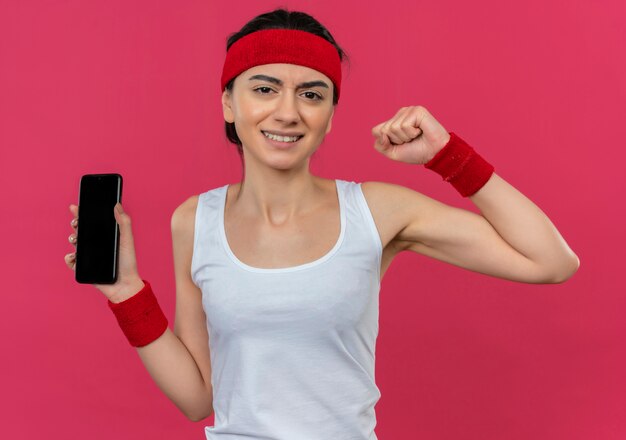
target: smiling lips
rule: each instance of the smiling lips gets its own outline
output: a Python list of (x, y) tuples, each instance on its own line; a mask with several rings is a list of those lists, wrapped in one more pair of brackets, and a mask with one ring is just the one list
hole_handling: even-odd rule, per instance
[(297, 141), (304, 136), (300, 134), (286, 135), (280, 135), (265, 131), (262, 131), (265, 137), (266, 137), (272, 140), (283, 143), (292, 143)]
[(294, 132), (286, 132), (276, 131), (260, 130), (263, 132), (273, 134), (279, 136), (302, 136), (302, 133)]

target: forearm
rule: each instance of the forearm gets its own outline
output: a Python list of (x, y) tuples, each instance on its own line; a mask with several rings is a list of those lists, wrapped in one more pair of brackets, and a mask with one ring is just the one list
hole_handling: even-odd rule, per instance
[(212, 390), (206, 385), (200, 372), (193, 358), (181, 340), (168, 328), (163, 335), (146, 346), (137, 347), (137, 351), (146, 368), (157, 385), (178, 408), (190, 419), (196, 421), (204, 419), (212, 413)]
[(157, 385), (180, 410), (190, 419), (196, 421), (208, 417), (212, 411), (212, 390), (210, 384), (206, 384), (194, 358), (181, 340), (170, 330), (150, 287), (137, 275), (129, 280), (126, 287), (120, 290), (112, 299), (111, 306), (124, 332), (133, 346), (137, 347), (137, 351), (146, 368)]
[(486, 184), (469, 198), (479, 209), (484, 218), (488, 221), (504, 240), (520, 253), (544, 269), (557, 280), (565, 280), (575, 272), (579, 265), (579, 260), (550, 220), (536, 205), (519, 191), (499, 176), (494, 173)]

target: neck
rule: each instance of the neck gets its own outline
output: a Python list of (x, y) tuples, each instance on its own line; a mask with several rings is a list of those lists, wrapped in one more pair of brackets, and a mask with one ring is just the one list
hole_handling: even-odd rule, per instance
[(307, 172), (295, 173), (291, 170), (286, 171), (271, 169), (261, 173), (246, 173), (245, 177), (234, 196), (234, 202), (248, 215), (261, 220), (266, 224), (274, 226), (280, 226), (290, 223), (298, 217), (305, 215), (314, 209), (322, 191), (321, 179)]

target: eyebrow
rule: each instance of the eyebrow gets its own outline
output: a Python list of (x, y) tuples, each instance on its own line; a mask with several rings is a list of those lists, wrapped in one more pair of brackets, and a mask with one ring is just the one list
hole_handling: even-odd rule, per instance
[[(277, 78), (266, 75), (261, 74), (257, 74), (249, 78), (249, 80), (263, 80), (279, 85), (283, 85), (283, 81)], [(319, 80), (305, 82), (298, 84), (296, 88), (298, 89), (302, 88), (306, 88), (318, 86), (322, 87), (329, 88), (328, 84), (326, 82)]]

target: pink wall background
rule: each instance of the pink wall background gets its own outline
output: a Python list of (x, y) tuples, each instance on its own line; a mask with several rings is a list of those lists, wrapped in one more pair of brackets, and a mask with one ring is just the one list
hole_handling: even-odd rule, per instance
[(173, 329), (175, 289), (170, 229), (171, 212), (189, 196), (241, 179), (239, 156), (223, 135), (219, 83), (227, 36), (255, 15), (283, 5), (310, 13), (326, 25), (351, 58), (331, 131), (311, 163), (314, 175), (358, 181), (375, 180), (401, 184), (455, 206), (478, 211), (436, 175), (422, 167), (391, 161), (374, 150), (371, 127), (392, 117), (401, 106), (423, 105), (450, 131), (456, 131), (494, 165), (498, 174), (525, 194), (550, 217), (581, 260), (580, 270), (563, 285), (530, 285), (492, 278), (408, 252), (397, 257), (382, 282), (376, 377), (383, 396), (377, 406), (379, 439), (536, 439), (626, 439), (626, 366), (623, 271), (626, 108), (626, 3), (617, 0), (565, 2), (530, 0), (523, 2), (387, 1), (383, 3), (308, 1), (210, 1), (5, 1), (0, 2), (0, 156), (3, 304), (0, 388), (3, 438), (201, 439), (214, 417), (196, 423), (188, 421), (158, 389), (118, 327), (102, 295), (91, 286), (76, 284), (62, 257), (72, 251), (69, 203), (78, 203), (78, 185), (81, 174), (115, 172), (124, 175), (123, 205), (132, 218), (140, 275), (150, 280)]

